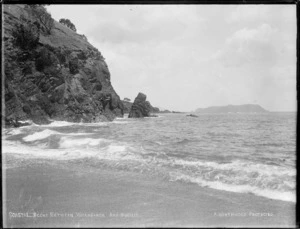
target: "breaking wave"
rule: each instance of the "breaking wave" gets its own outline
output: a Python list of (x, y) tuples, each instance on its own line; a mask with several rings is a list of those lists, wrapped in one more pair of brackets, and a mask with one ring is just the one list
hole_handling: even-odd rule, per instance
[[(97, 160), (101, 161), (105, 160), (107, 165), (120, 169), (131, 170), (133, 169), (141, 171), (156, 172), (159, 170), (171, 181), (195, 183), (201, 186), (226, 191), (244, 193), (250, 193), (268, 198), (281, 200), (295, 202), (295, 179), (296, 173), (293, 169), (281, 166), (264, 164), (238, 160), (226, 163), (220, 163), (212, 161), (208, 161), (179, 159), (159, 152), (154, 153), (146, 150), (141, 147), (137, 147), (127, 143), (108, 139), (87, 137), (76, 134), (62, 134), (56, 131), (46, 129), (46, 130), (29, 135), (23, 138), (25, 142), (36, 141), (40, 142), (34, 147), (20, 143), (22, 142), (5, 141), (5, 153), (14, 153), (49, 159), (66, 160), (92, 159), (91, 163), (95, 164)], [(58, 148), (51, 148), (41, 140), (52, 137), (53, 134), (59, 137), (55, 139), (58, 143)]]
[(181, 181), (195, 183), (203, 187), (208, 187), (226, 191), (244, 193), (250, 193), (272, 199), (295, 202), (295, 180), (296, 172), (294, 169), (285, 167), (255, 163), (248, 161), (242, 161), (238, 160), (224, 164), (208, 161), (194, 161), (176, 160), (172, 163), (174, 167), (178, 166), (184, 169), (180, 169), (170, 173), (170, 181)]
[[(140, 172), (162, 177), (169, 182), (192, 183), (204, 187), (232, 192), (248, 193), (272, 199), (295, 202), (296, 170), (288, 161), (294, 159), (293, 150), (293, 144), (290, 137), (285, 138), (285, 148), (274, 147), (270, 150), (269, 145), (262, 144), (257, 138), (251, 144), (257, 144), (240, 148), (239, 154), (234, 154), (234, 158), (227, 155), (233, 155), (231, 148), (226, 148), (226, 143), (231, 145), (233, 138), (238, 142), (240, 138), (246, 142), (251, 137), (243, 135), (251, 132), (240, 132), (240, 137), (221, 132), (217, 129), (212, 131), (212, 123), (204, 128), (205, 122), (199, 123), (199, 128), (188, 119), (188, 124), (178, 118), (176, 125), (172, 124), (177, 120), (168, 123), (168, 118), (155, 122), (155, 118), (142, 121), (130, 120), (126, 118), (119, 118), (110, 123), (73, 123), (61, 121), (55, 121), (48, 125), (40, 126), (35, 125), (5, 130), (4, 135), (11, 137), (3, 140), (3, 153), (22, 158), (42, 158), (52, 160), (69, 160), (73, 163), (79, 163), (85, 166), (93, 166), (101, 168), (107, 166), (112, 169)], [(218, 133), (226, 142), (222, 144), (222, 151), (227, 150), (225, 156), (226, 162), (219, 159), (222, 152), (216, 150), (216, 139), (211, 137), (211, 133)], [(5, 168), (14, 168), (15, 160), (10, 160)], [(135, 123), (135, 129), (128, 125), (118, 125)], [(203, 151), (209, 147), (213, 148), (206, 152), (200, 152), (199, 148)], [(274, 134), (269, 135), (273, 137), (268, 141), (273, 142)], [(286, 135), (281, 135), (277, 138), (281, 139)], [(141, 131), (146, 125), (148, 129)], [(203, 147), (199, 147), (199, 143), (203, 143)], [(279, 144), (279, 139), (273, 144)], [(253, 153), (250, 149), (256, 149)], [(262, 134), (267, 130), (263, 129)], [(228, 126), (228, 121), (224, 122)], [(157, 131), (161, 127), (161, 132)], [(278, 151), (273, 152), (273, 148)], [(245, 129), (250, 128), (246, 125)], [(200, 131), (195, 133), (191, 131)]]
[(53, 130), (47, 129), (44, 130), (39, 132), (36, 132), (23, 138), (24, 141), (29, 142), (33, 141), (40, 140), (50, 137), (52, 135), (69, 135), (73, 136), (80, 135), (88, 135), (91, 133), (61, 133)]

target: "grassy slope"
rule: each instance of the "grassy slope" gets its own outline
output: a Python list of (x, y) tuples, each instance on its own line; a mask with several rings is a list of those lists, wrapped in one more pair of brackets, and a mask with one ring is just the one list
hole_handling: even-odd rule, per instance
[[(51, 32), (50, 36), (46, 36), (42, 34), (40, 36), (40, 43), (49, 45), (53, 47), (59, 47), (66, 48), (72, 50), (83, 50), (88, 48), (95, 49), (93, 46), (83, 39), (81, 35), (78, 34), (72, 30), (56, 21), (54, 21), (54, 27)], [(30, 17), (28, 13), (24, 8), (24, 5), (4, 5), (3, 10), (4, 8), (4, 14), (8, 14), (10, 21), (4, 21), (4, 28), (8, 30), (12, 30), (13, 23), (17, 23), (19, 19), (21, 14), (25, 14), (25, 17)], [(9, 34), (4, 34), (7, 35)]]

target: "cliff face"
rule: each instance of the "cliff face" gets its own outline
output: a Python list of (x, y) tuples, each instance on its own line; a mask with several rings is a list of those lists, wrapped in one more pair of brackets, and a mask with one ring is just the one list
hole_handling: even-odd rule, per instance
[(269, 112), (260, 106), (253, 104), (246, 104), (244, 105), (235, 105), (221, 106), (217, 106), (205, 108), (199, 108), (195, 111), (198, 113), (237, 113), (235, 112), (244, 113), (252, 113), (257, 112), (255, 113)]
[[(5, 120), (6, 125), (10, 125), (18, 120), (25, 120), (29, 119), (36, 123), (47, 123), (49, 119), (76, 122), (92, 122), (113, 120), (117, 116), (123, 116), (123, 105), (119, 97), (111, 85), (108, 67), (101, 53), (88, 42), (84, 35), (80, 35), (52, 19), (53, 24), (50, 30), (34, 16), (32, 7), (24, 5), (3, 5), (4, 11), (4, 72), (5, 82), (3, 86), (5, 91), (5, 106), (2, 112), (2, 116)], [(42, 6), (36, 6), (35, 10), (46, 11)]]

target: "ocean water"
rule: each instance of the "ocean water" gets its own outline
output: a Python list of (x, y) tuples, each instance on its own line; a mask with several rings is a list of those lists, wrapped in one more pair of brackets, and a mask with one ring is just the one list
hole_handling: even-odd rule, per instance
[(148, 175), (150, 177), (159, 177), (165, 182), (175, 182), (179, 184), (194, 183), (196, 188), (206, 187), (221, 190), (225, 192), (236, 192), (255, 195), (277, 200), (295, 202), (296, 164), (296, 113), (274, 113), (260, 114), (200, 114), (198, 118), (188, 117), (184, 114), (162, 114), (155, 118), (136, 119), (120, 118), (110, 123), (74, 123), (54, 121), (49, 125), (34, 125), (18, 128), (4, 129), (2, 137), (3, 167), (8, 170), (12, 170), (20, 166), (20, 161), (30, 161), (39, 158), (50, 160), (54, 163), (58, 163), (62, 160), (67, 161), (72, 164), (76, 163), (88, 168), (104, 168), (114, 170)]

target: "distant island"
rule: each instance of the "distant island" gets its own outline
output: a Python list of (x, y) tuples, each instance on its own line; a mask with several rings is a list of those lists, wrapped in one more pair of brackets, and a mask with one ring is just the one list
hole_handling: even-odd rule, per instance
[(219, 106), (215, 106), (204, 108), (200, 108), (196, 109), (195, 113), (261, 113), (270, 112), (266, 110), (259, 105), (253, 104), (246, 104), (244, 105), (235, 105)]

